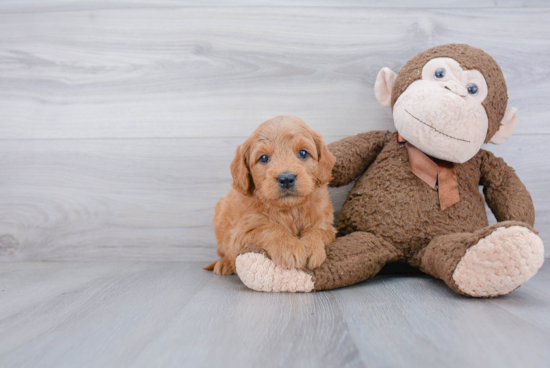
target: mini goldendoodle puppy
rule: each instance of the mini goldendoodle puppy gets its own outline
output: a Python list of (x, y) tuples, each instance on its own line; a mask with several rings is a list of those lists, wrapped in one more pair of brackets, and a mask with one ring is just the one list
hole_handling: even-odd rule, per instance
[(220, 259), (204, 268), (220, 275), (229, 275), (235, 273), (235, 259), (244, 246), (251, 244), (265, 248), (276, 264), (288, 269), (306, 267), (313, 269), (321, 265), (326, 257), (325, 246), (334, 241), (333, 210), (327, 189), (335, 159), (328, 150), (321, 135), (309, 128), (301, 119), (290, 116), (279, 116), (263, 123), (237, 150), (231, 166), (233, 185), (228, 195), (220, 200), (215, 209), (214, 224)]

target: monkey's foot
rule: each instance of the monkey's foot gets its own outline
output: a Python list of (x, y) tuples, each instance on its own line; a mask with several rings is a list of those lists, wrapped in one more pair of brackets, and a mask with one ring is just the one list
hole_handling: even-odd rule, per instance
[(544, 261), (544, 247), (541, 238), (526, 227), (517, 226), (500, 227), (490, 234), (469, 248), (458, 264), (452, 276), (457, 287), (465, 294), (476, 297), (491, 297), (508, 294), (534, 276)]
[(313, 276), (305, 271), (298, 269), (285, 269), (275, 264), (269, 257), (266, 250), (249, 244), (240, 254), (236, 259), (236, 270), (239, 277), (248, 288), (258, 291), (271, 292), (311, 292), (314, 288)]

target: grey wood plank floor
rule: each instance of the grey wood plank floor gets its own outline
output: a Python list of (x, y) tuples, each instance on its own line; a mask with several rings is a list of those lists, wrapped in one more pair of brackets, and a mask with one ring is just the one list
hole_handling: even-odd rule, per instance
[(440, 281), (424, 276), (378, 276), (359, 285), (334, 291), (309, 294), (269, 294), (248, 290), (236, 276), (219, 277), (201, 269), (202, 263), (193, 262), (31, 263), (3, 263), (0, 269), (0, 367), (246, 367), (251, 366), (318, 367), (547, 367), (550, 363), (550, 265), (546, 265), (534, 278), (510, 295), (494, 299), (471, 299), (454, 294)]

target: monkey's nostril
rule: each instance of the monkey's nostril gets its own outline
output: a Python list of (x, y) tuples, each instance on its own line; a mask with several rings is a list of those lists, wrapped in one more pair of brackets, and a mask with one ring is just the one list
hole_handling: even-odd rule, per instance
[(467, 92), (465, 88), (459, 84), (453, 81), (448, 81), (444, 86), (444, 88), (462, 97), (465, 97), (467, 94)]
[(279, 175), (277, 179), (278, 183), (281, 188), (288, 189), (294, 186), (296, 181), (296, 177), (294, 174), (290, 173), (284, 173), (280, 175)]

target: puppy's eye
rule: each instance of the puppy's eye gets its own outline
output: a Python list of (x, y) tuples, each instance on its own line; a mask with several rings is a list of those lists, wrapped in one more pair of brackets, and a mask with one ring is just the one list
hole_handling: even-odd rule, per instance
[(467, 90), (470, 95), (476, 95), (478, 93), (478, 89), (477, 85), (473, 84), (468, 84), (467, 86)]
[(443, 68), (439, 68), (435, 71), (434, 76), (434, 78), (437, 80), (443, 79), (444, 78), (446, 74), (446, 70)]
[(262, 155), (259, 159), (259, 160), (261, 163), (265, 163), (269, 162), (270, 159), (269, 156), (268, 156), (264, 154), (265, 155)]
[(304, 150), (300, 150), (299, 152), (299, 156), (303, 159), (305, 159), (309, 157), (309, 153), (308, 152)]

